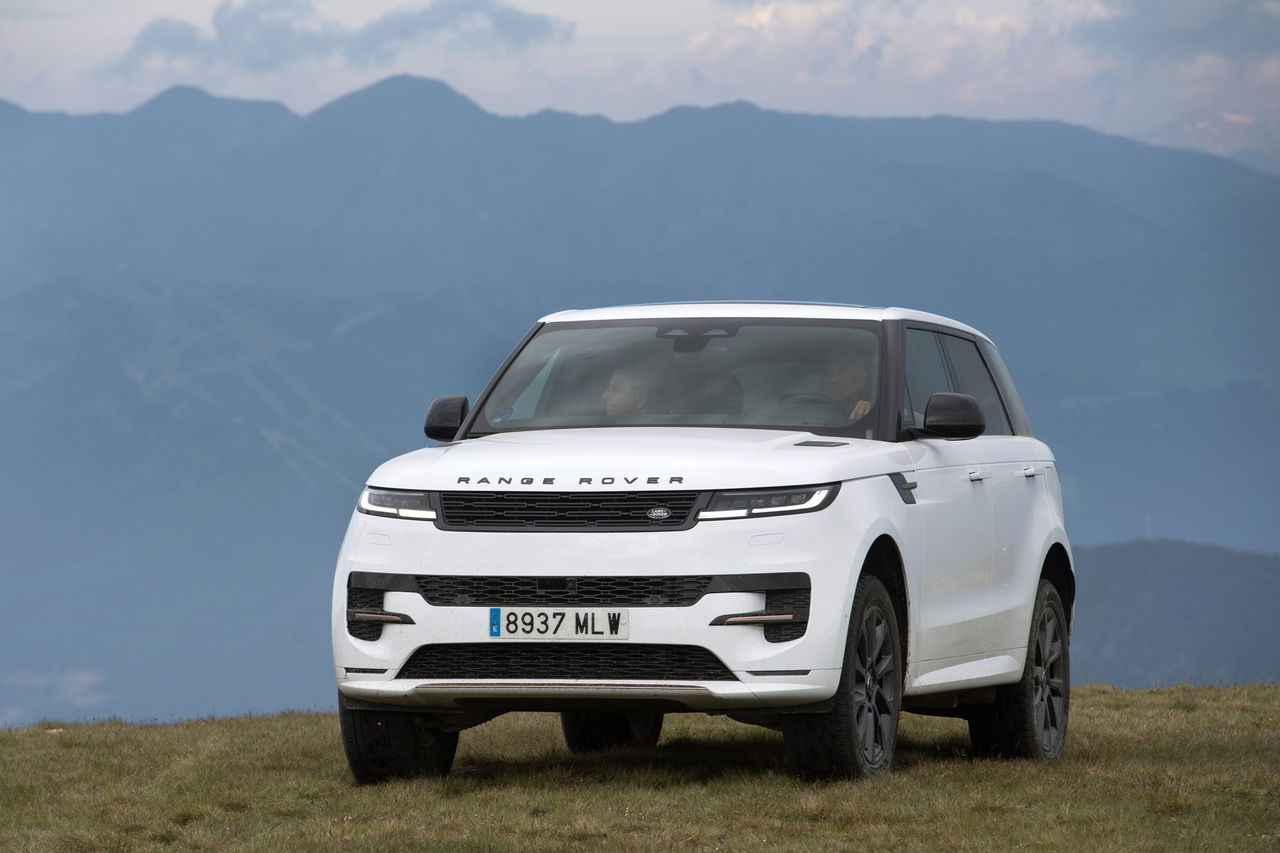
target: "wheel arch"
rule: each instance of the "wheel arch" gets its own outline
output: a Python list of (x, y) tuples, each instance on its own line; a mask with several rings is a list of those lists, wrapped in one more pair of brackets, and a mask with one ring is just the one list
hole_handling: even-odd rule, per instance
[(1059, 593), (1066, 613), (1068, 625), (1072, 624), (1074, 611), (1074, 602), (1076, 594), (1076, 582), (1070, 556), (1061, 542), (1055, 542), (1049, 549), (1044, 560), (1040, 578), (1051, 582)]
[(905, 680), (909, 648), (909, 602), (902, 555), (895, 540), (889, 534), (882, 534), (873, 541), (864, 560), (861, 574), (875, 576), (885, 587), (893, 604), (900, 638), (902, 669)]

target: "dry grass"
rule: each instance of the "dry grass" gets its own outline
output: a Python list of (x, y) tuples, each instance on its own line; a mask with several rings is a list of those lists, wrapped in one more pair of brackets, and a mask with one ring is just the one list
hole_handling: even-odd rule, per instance
[(596, 850), (891, 850), (986, 851), (994, 848), (1073, 851), (1260, 850), (1280, 853), (1280, 685), (1253, 685), (1222, 689), (1185, 687), (1127, 692), (1094, 685), (1075, 691), (1068, 755), (1055, 763), (972, 760), (962, 722), (905, 715), (895, 773), (866, 783), (812, 784), (791, 779), (785, 772), (779, 735), (723, 720), (690, 715), (670, 716), (658, 750), (576, 758), (564, 750), (555, 716), (514, 714), (463, 734), (454, 773), (447, 779), (356, 788), (346, 772), (335, 715), (307, 714), (205, 720), (157, 727), (108, 722), (83, 725), (45, 724), (0, 733), (0, 847), (17, 850), (197, 849), (523, 851)]

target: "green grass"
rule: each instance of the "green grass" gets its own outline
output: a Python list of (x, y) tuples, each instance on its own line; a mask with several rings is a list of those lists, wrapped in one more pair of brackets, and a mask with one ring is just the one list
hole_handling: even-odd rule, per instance
[(1067, 755), (1052, 763), (971, 759), (961, 721), (904, 715), (894, 773), (868, 782), (816, 784), (787, 775), (778, 734), (716, 718), (670, 715), (658, 750), (572, 757), (565, 749), (553, 714), (511, 714), (463, 734), (453, 773), (449, 778), (358, 788), (349, 781), (335, 715), (305, 714), (206, 720), (154, 727), (112, 722), (77, 725), (50, 723), (0, 732), (0, 848), (19, 850), (177, 849), (531, 851), (588, 850), (896, 850), (981, 851), (1000, 849), (1093, 851), (1280, 850), (1280, 685), (1251, 686), (1124, 691), (1094, 685), (1074, 691)]

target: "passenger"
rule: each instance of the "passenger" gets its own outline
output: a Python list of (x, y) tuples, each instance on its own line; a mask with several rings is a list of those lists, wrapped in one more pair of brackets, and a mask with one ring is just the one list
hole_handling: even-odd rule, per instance
[(653, 384), (646, 373), (630, 368), (619, 368), (613, 372), (609, 384), (601, 395), (604, 401), (606, 414), (613, 416), (618, 415), (624, 416), (642, 414), (647, 412)]
[(855, 350), (842, 350), (830, 355), (824, 363), (822, 374), (823, 393), (840, 407), (851, 421), (860, 420), (869, 413), (873, 405), (872, 397), (870, 357), (864, 352)]

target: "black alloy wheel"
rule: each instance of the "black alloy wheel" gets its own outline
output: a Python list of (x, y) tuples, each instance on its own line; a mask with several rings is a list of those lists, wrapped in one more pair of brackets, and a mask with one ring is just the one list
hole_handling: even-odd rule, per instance
[(858, 634), (855, 661), (853, 692), (857, 733), (867, 767), (877, 767), (886, 763), (886, 756), (892, 754), (896, 727), (896, 710), (900, 701), (901, 675), (897, 666), (897, 653), (890, 647), (888, 622), (884, 611), (877, 605), (867, 608)]
[(889, 771), (892, 764), (902, 697), (903, 659), (896, 613), (884, 584), (876, 578), (866, 574), (859, 580), (853, 605), (843, 673), (829, 712), (789, 714), (783, 720), (784, 748), (792, 768), (802, 777), (814, 779), (857, 779)]
[(433, 719), (429, 716), (411, 711), (358, 709), (349, 707), (346, 697), (339, 693), (339, 720), (344, 747), (352, 774), (358, 784), (377, 784), (388, 780), (446, 776), (453, 763), (459, 737), (457, 732), (444, 731), (432, 725)]
[(1057, 758), (1065, 748), (1070, 708), (1069, 623), (1058, 591), (1049, 580), (1042, 579), (1037, 590), (1023, 674), (1018, 682), (997, 688), (995, 703), (974, 708), (968, 716), (971, 741), (974, 753), (983, 756), (997, 755), (1027, 758)]
[(1046, 753), (1060, 754), (1066, 734), (1067, 680), (1066, 642), (1063, 621), (1052, 607), (1047, 607), (1041, 612), (1035, 642), (1032, 670), (1034, 689), (1034, 709), (1038, 738)]

